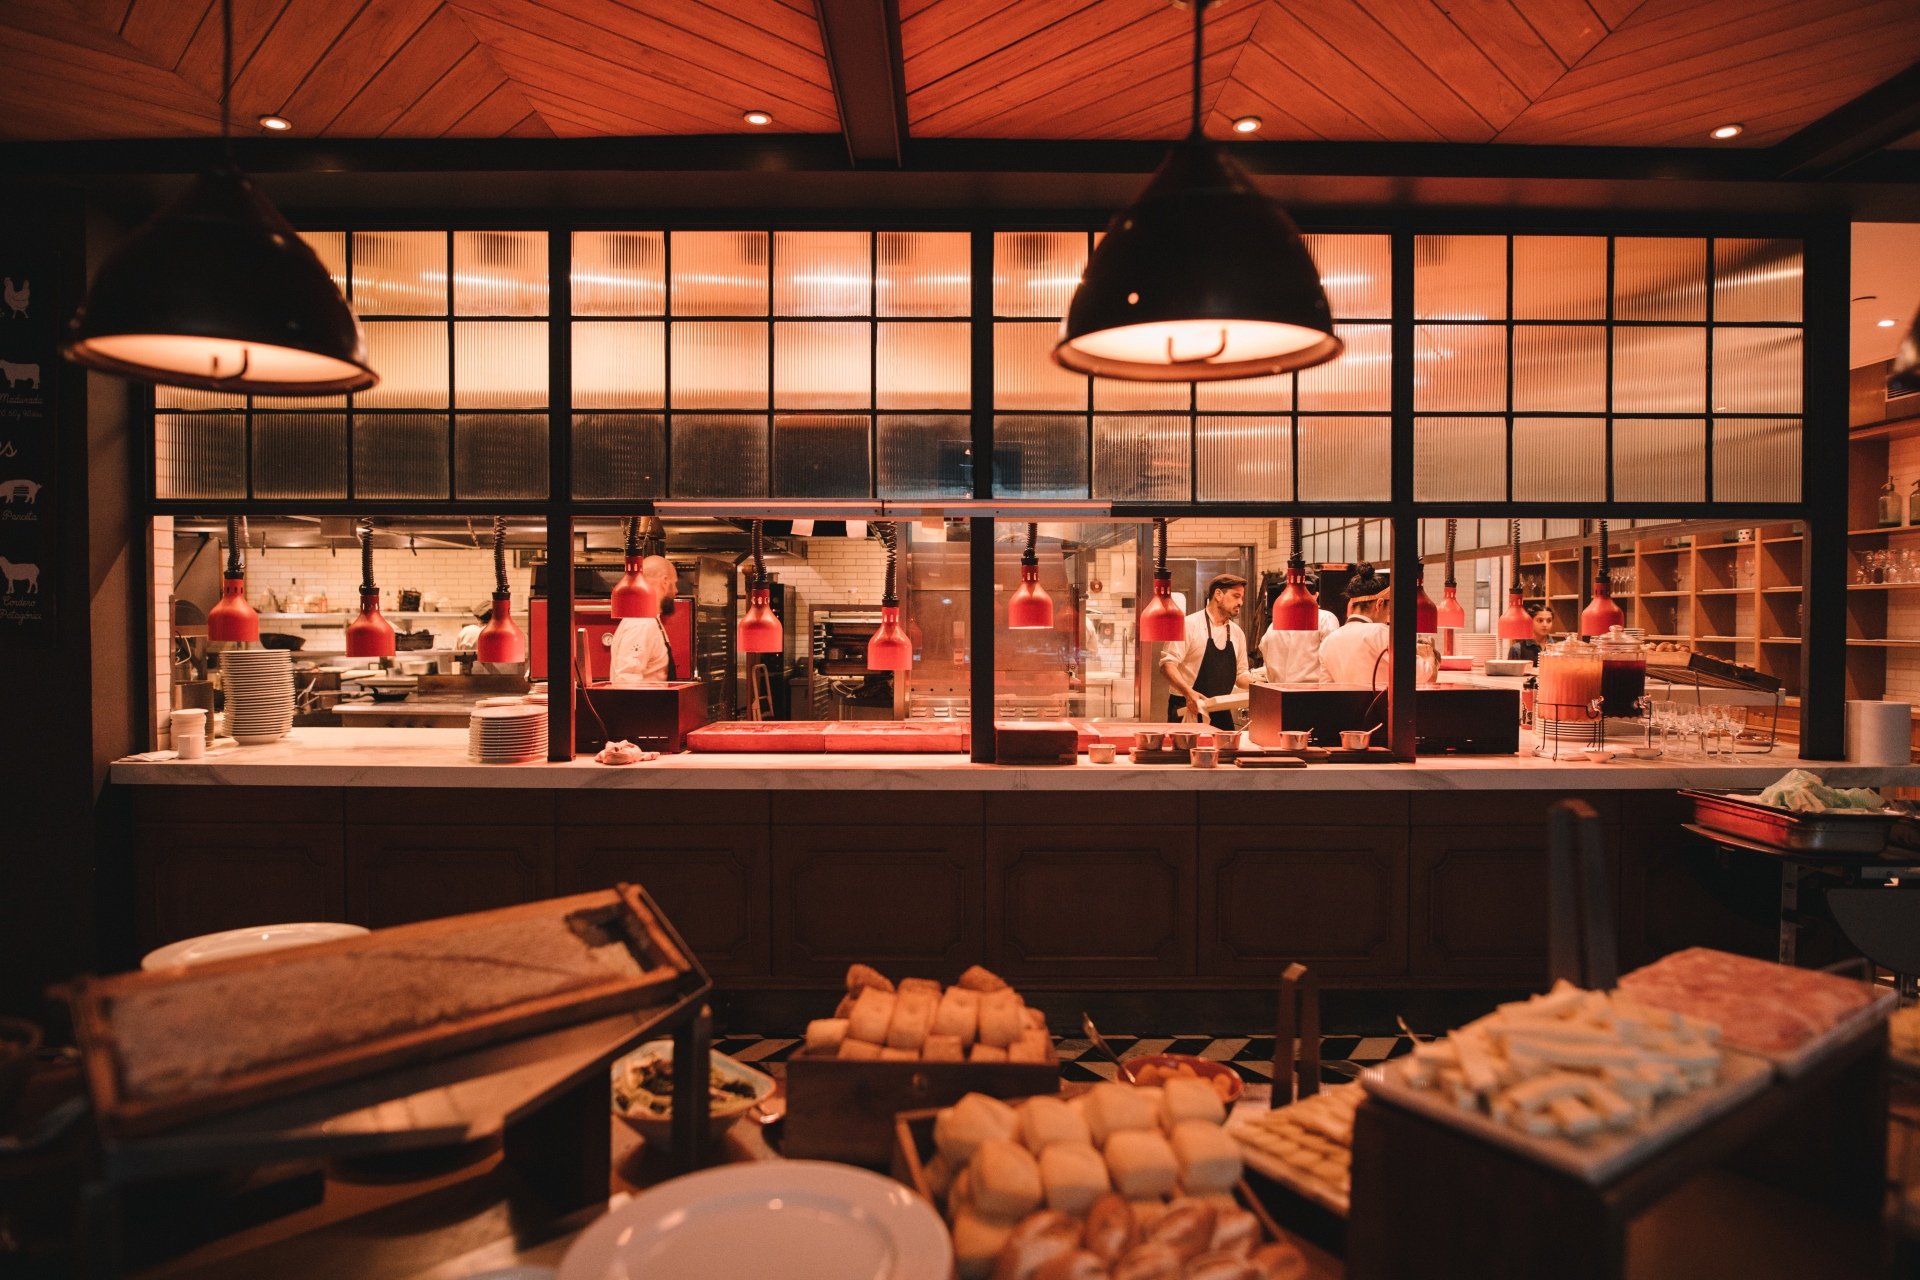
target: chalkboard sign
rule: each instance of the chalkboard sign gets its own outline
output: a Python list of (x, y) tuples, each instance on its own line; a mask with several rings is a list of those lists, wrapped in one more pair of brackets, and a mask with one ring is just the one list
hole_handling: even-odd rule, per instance
[(55, 391), (61, 371), (57, 346), (61, 319), (57, 302), (55, 254), (43, 226), (0, 217), (0, 647), (49, 647), (56, 641), (54, 573), (57, 565), (53, 509), (58, 497), (55, 467), (57, 448)]

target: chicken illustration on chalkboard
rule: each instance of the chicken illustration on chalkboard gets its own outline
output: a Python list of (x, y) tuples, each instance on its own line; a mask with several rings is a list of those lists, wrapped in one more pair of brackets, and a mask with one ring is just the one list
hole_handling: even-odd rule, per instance
[(29, 312), (30, 298), (30, 281), (23, 278), (17, 287), (11, 277), (5, 277), (0, 283), (0, 297), (14, 318), (26, 318)]

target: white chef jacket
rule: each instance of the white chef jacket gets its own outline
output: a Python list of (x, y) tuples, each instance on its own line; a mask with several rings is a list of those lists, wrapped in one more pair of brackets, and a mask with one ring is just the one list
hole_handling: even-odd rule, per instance
[(662, 620), (658, 618), (630, 618), (621, 619), (614, 634), (609, 671), (610, 684), (626, 685), (667, 681), (669, 651)]
[(1321, 643), (1319, 654), (1326, 680), (1334, 684), (1381, 688), (1387, 685), (1389, 661), (1380, 661), (1380, 655), (1390, 648), (1391, 629), (1386, 625), (1359, 617), (1351, 617)]
[(1294, 684), (1318, 683), (1327, 680), (1319, 652), (1325, 639), (1339, 629), (1339, 621), (1330, 611), (1318, 610), (1318, 627), (1313, 632), (1282, 630), (1269, 627), (1258, 645), (1264, 668), (1254, 674), (1255, 678), (1267, 683)]
[(1231, 621), (1217, 626), (1212, 624), (1207, 610), (1203, 609), (1185, 616), (1185, 641), (1163, 645), (1159, 657), (1160, 662), (1172, 661), (1176, 664), (1185, 683), (1190, 687), (1198, 672), (1210, 639), (1216, 643), (1224, 637), (1234, 653), (1237, 677), (1248, 672), (1247, 643), (1243, 629)]

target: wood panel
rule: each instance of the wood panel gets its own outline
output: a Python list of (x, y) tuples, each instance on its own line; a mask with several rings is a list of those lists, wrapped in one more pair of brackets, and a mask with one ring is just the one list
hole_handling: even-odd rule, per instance
[(1367, 828), (1284, 826), (1214, 827), (1201, 831), (1198, 853), (1199, 969), (1209, 975), (1268, 975), (1276, 980), (1290, 961), (1306, 961), (1322, 976), (1405, 974), (1407, 963), (1407, 833), (1404, 827)]
[(191, 936), (254, 925), (303, 921), (338, 921), (347, 919), (342, 835), (338, 824), (278, 822), (274, 823), (141, 822), (135, 826), (133, 860), (136, 887), (138, 948), (143, 951)]
[(555, 892), (567, 894), (607, 888), (625, 880), (645, 887), (707, 970), (714, 975), (754, 975), (770, 973), (769, 910), (771, 896), (768, 831), (764, 825), (714, 824), (682, 827), (612, 826), (562, 828), (557, 834)]
[(986, 926), (991, 966), (1011, 979), (1082, 977), (1100, 980), (1189, 975), (1195, 972), (1195, 834), (1193, 826), (1087, 826), (1052, 828), (989, 828), (987, 835), (988, 896)]
[(1466, 827), (1423, 831), (1412, 846), (1410, 860), (1410, 962), (1414, 972), (1427, 975), (1532, 983), (1546, 977), (1547, 887), (1545, 851), (1533, 833), (1525, 829), (1502, 827)]
[(781, 976), (839, 979), (851, 962), (867, 962), (894, 976), (919, 975), (947, 981), (983, 957), (982, 918), (984, 867), (978, 826), (875, 826), (838, 828), (797, 826), (772, 832), (772, 942), (774, 971)]
[(347, 903), (350, 921), (377, 928), (538, 900), (554, 894), (554, 834), (551, 828), (498, 826), (350, 826), (346, 828)]

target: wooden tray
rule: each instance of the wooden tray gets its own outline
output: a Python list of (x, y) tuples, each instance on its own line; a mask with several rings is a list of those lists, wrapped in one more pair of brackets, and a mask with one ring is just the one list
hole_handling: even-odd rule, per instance
[(800, 1053), (787, 1059), (783, 1154), (793, 1158), (834, 1159), (885, 1169), (893, 1158), (896, 1114), (945, 1107), (972, 1091), (1002, 1098), (1017, 1098), (1060, 1091), (1060, 1066), (1056, 1055), (1044, 1063), (997, 1063), (847, 1060)]
[[(331, 942), (177, 969), (79, 980), (66, 989), (93, 1106), (111, 1131), (122, 1136), (142, 1134), (524, 1035), (665, 1001), (705, 985), (707, 978), (650, 898), (636, 885), (407, 925)], [(211, 1069), (183, 1086), (130, 1089), (126, 1075), (143, 1053), (127, 1039), (129, 1010), (178, 1000), (183, 1039), (199, 1024), (231, 1024), (230, 1009), (211, 1008), (219, 994), (260, 1000), (262, 982), (277, 990), (316, 990), (311, 1007), (289, 1009), (289, 1022), (311, 1030), (330, 1010), (365, 1014), (340, 960), (404, 965), (408, 947), (436, 948), (431, 960), (485, 958), (490, 937), (497, 945), (507, 929), (545, 921), (561, 926), (578, 939), (583, 958), (592, 946), (621, 947), (632, 960), (634, 972), (605, 971), (563, 988), (452, 1012), (438, 1021), (404, 1022), (404, 1015), (358, 1028), (344, 1027), (339, 1041), (313, 1047), (264, 1044), (257, 1056), (236, 1055), (230, 1070)], [(325, 980), (340, 986), (302, 987)]]
[(1404, 1082), (1411, 1060), (1400, 1059), (1366, 1070), (1360, 1078), (1369, 1096), (1449, 1125), (1494, 1145), (1503, 1146), (1594, 1185), (1605, 1184), (1680, 1138), (1762, 1092), (1775, 1079), (1773, 1065), (1761, 1058), (1731, 1050), (1723, 1052), (1720, 1078), (1712, 1087), (1662, 1102), (1646, 1125), (1628, 1132), (1605, 1131), (1584, 1142), (1536, 1136), (1499, 1123), (1479, 1111), (1460, 1109), (1441, 1091), (1415, 1088)]

